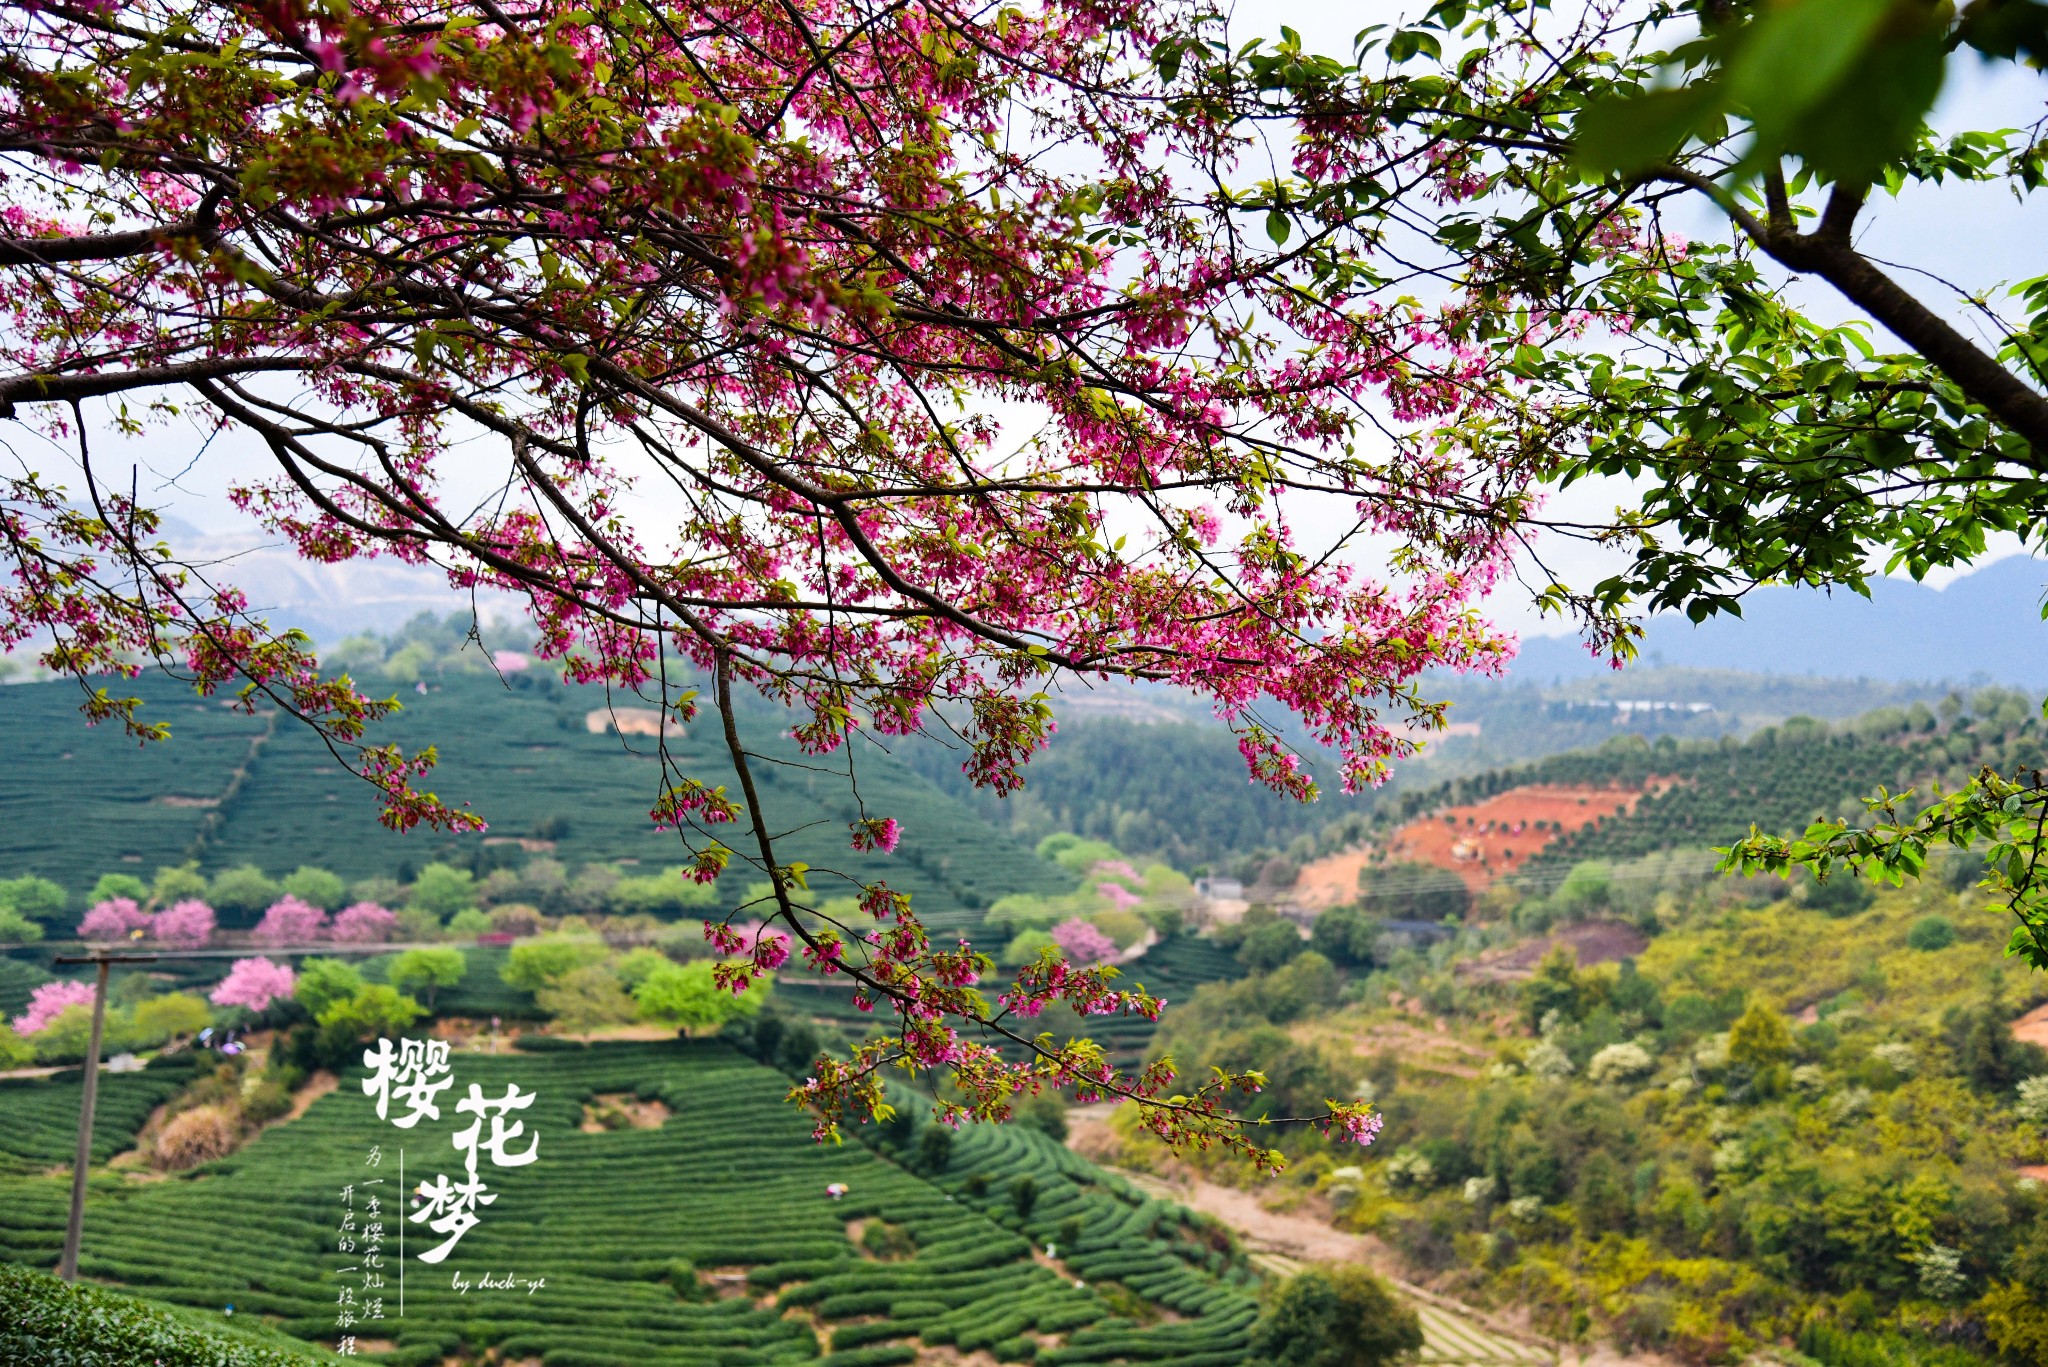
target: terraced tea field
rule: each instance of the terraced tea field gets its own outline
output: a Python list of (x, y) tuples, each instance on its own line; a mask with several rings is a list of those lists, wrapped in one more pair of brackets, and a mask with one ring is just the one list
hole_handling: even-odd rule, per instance
[(39, 964), (27, 958), (0, 954), (0, 1016), (10, 1017), (25, 1011), (34, 988), (49, 980), (53, 975)]
[[(1231, 1367), (1245, 1360), (1253, 1275), (1215, 1227), (1091, 1167), (1042, 1136), (1015, 1128), (962, 1133), (947, 1171), (920, 1178), (856, 1142), (820, 1147), (781, 1098), (788, 1081), (719, 1044), (609, 1045), (535, 1055), (455, 1057), (458, 1092), (473, 1082), (494, 1094), (511, 1081), (540, 1098), (522, 1117), (540, 1140), (539, 1160), (527, 1167), (482, 1169), (498, 1199), (439, 1268), (408, 1260), (401, 1315), (389, 1291), (382, 1323), (355, 1329), (366, 1356), (415, 1367), (495, 1349), (503, 1360), (538, 1359), (553, 1367), (735, 1367), (814, 1360), (831, 1367), (910, 1363), (931, 1346), (1050, 1364), (1124, 1361), (1174, 1367)], [(408, 1184), (460, 1164), (449, 1142), (457, 1115), (406, 1132), (380, 1121), (352, 1077), (297, 1119), (272, 1128), (239, 1153), (178, 1179), (96, 1179), (86, 1215), (82, 1274), (208, 1316), (228, 1306), (312, 1343), (336, 1343), (335, 1306), (353, 1260), (335, 1249), (342, 1187), (380, 1174), (394, 1190), (401, 1146)], [(61, 1244), (66, 1184), (56, 1177), (0, 1175), (0, 1260), (51, 1267)], [(658, 1127), (584, 1133), (585, 1101), (625, 1094), (667, 1107)], [(878, 1219), (891, 1227), (885, 1259), (872, 1256), (853, 1236)], [(484, 1289), (483, 1275), (546, 1280), (540, 1288)], [(1026, 1175), (1037, 1192), (1026, 1219), (1012, 1193)], [(0, 1106), (0, 1134), (15, 1134), (21, 1109)], [(139, 1100), (114, 1108), (132, 1126)], [(410, 1228), (407, 1253), (418, 1255), (422, 1230)], [(365, 1166), (370, 1146), (381, 1145), (382, 1164)]]
[[(436, 683), (427, 695), (404, 694), (405, 710), (379, 727), (376, 739), (414, 749), (434, 743), (442, 756), (430, 786), (447, 799), (468, 801), (493, 824), (487, 835), (456, 841), (416, 832), (400, 837), (381, 828), (368, 792), (304, 727), (239, 716), (215, 701), (201, 703), (176, 683), (148, 675), (125, 686), (146, 700), (144, 715), (172, 723), (173, 740), (143, 752), (114, 731), (81, 724), (76, 689), (57, 683), (9, 686), (0, 716), (0, 750), (12, 761), (0, 777), (0, 877), (34, 873), (62, 880), (77, 893), (102, 871), (149, 872), (194, 857), (207, 872), (250, 861), (277, 875), (311, 861), (351, 878), (388, 874), (463, 850), (467, 841), (534, 841), (545, 829), (551, 856), (569, 863), (621, 860), (652, 868), (681, 862), (680, 846), (647, 819), (659, 776), (652, 737), (590, 732), (587, 720), (608, 706), (604, 690), (531, 682), (509, 688), (494, 677), (457, 675)], [(855, 814), (843, 777), (771, 761), (806, 761), (786, 735), (789, 717), (756, 705), (743, 718), (771, 826), (788, 834), (783, 857), (908, 890), (934, 925), (979, 924), (979, 911), (1008, 892), (1065, 892), (1073, 879), (891, 757), (866, 747), (859, 760), (861, 790), (873, 811), (899, 818), (906, 838), (896, 855), (852, 853), (846, 824)], [(708, 782), (735, 784), (714, 725), (700, 724), (670, 738), (670, 751), (683, 770)], [(819, 872), (812, 882), (820, 897), (840, 896), (850, 886)]]
[[(72, 1069), (47, 1077), (0, 1079), (0, 1175), (34, 1174), (62, 1167), (68, 1175), (77, 1142), (81, 1070)], [(130, 1145), (152, 1110), (182, 1089), (191, 1079), (190, 1059), (155, 1064), (141, 1073), (103, 1074), (97, 1095), (92, 1153), (93, 1163), (103, 1163)]]

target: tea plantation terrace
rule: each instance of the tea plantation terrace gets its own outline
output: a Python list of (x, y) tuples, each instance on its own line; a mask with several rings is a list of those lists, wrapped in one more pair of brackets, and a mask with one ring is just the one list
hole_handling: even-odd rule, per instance
[[(416, 1367), (487, 1349), (560, 1367), (733, 1367), (814, 1360), (837, 1367), (913, 1362), (922, 1343), (1050, 1364), (1122, 1361), (1177, 1367), (1231, 1367), (1246, 1361), (1253, 1274), (1199, 1218), (1150, 1198), (1023, 1127), (963, 1131), (943, 1172), (914, 1176), (861, 1142), (819, 1146), (784, 1097), (788, 1079), (716, 1042), (560, 1047), (541, 1054), (455, 1056), (457, 1082), (495, 1092), (512, 1080), (540, 1098), (523, 1117), (541, 1142), (536, 1163), (487, 1171), (498, 1199), (440, 1268), (409, 1261), (403, 1316), (357, 1332), (375, 1360)], [(336, 1342), (334, 1302), (350, 1260), (334, 1250), (341, 1186), (364, 1179), (367, 1150), (381, 1144), (391, 1178), (402, 1146), (408, 1184), (456, 1164), (448, 1122), (404, 1132), (380, 1121), (352, 1075), (298, 1119), (277, 1125), (231, 1156), (171, 1180), (94, 1179), (87, 1209), (81, 1275), (212, 1316), (229, 1305), (310, 1343)], [(0, 1177), (0, 1260), (50, 1268), (62, 1244), (66, 1183), (19, 1170)], [(663, 1103), (671, 1112), (659, 1127), (583, 1133), (586, 1101), (623, 1094)], [(900, 1238), (894, 1261), (879, 1261), (854, 1243), (851, 1230), (879, 1219)], [(480, 1275), (510, 1272), (547, 1282), (534, 1294), (473, 1289)], [(127, 1124), (141, 1123), (140, 1096), (116, 1104)], [(466, 1297), (452, 1288), (458, 1271), (474, 1285)], [(1026, 1177), (1036, 1201), (1015, 1196)]]

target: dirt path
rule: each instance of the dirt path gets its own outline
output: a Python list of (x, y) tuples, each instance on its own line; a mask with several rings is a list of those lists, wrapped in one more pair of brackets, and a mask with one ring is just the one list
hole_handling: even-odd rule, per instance
[[(1236, 1233), (1254, 1264), (1281, 1276), (1293, 1275), (1309, 1263), (1363, 1262), (1415, 1304), (1424, 1327), (1425, 1345), (1420, 1361), (1438, 1367), (1548, 1367), (1561, 1361), (1557, 1344), (1500, 1323), (1477, 1311), (1400, 1279), (1394, 1253), (1375, 1237), (1338, 1230), (1313, 1214), (1268, 1209), (1255, 1192), (1226, 1187), (1191, 1175), (1168, 1180), (1156, 1176), (1111, 1168), (1150, 1196), (1174, 1202), (1220, 1221)], [(1087, 1106), (1069, 1109), (1069, 1145), (1100, 1164), (1114, 1148), (1107, 1106)]]
[(1422, 1322), (1426, 1342), (1419, 1361), (1427, 1367), (1676, 1367), (1655, 1355), (1624, 1354), (1604, 1345), (1565, 1345), (1532, 1332), (1511, 1318), (1484, 1312), (1403, 1280), (1395, 1253), (1376, 1237), (1340, 1231), (1311, 1213), (1267, 1209), (1255, 1192), (1226, 1187), (1191, 1175), (1172, 1179), (1117, 1168), (1108, 1163), (1117, 1145), (1108, 1124), (1111, 1106), (1097, 1105), (1069, 1109), (1069, 1145), (1085, 1157), (1119, 1174), (1150, 1196), (1174, 1202), (1217, 1219), (1237, 1233), (1253, 1264), (1285, 1277), (1314, 1262), (1360, 1262), (1371, 1268), (1413, 1304)]

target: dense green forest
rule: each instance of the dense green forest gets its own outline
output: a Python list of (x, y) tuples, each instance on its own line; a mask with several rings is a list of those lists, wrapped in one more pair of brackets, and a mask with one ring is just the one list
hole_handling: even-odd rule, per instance
[(1046, 750), (1031, 760), (1023, 790), (1002, 799), (973, 787), (959, 771), (959, 754), (934, 741), (912, 742), (901, 749), (905, 761), (980, 817), (1030, 842), (1060, 830), (1110, 842), (1127, 851), (1193, 869), (1221, 863), (1236, 852), (1264, 845), (1283, 845), (1343, 814), (1371, 812), (1372, 794), (1345, 795), (1329, 787), (1319, 802), (1306, 806), (1250, 782), (1233, 735), (1216, 722), (1138, 722), (1108, 718), (1085, 718), (1063, 723)]

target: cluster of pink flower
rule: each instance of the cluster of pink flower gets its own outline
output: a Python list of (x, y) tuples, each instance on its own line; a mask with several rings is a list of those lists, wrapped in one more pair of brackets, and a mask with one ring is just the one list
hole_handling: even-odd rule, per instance
[[(1048, 677), (1132, 677), (1198, 689), (1237, 733), (1253, 780), (1304, 798), (1317, 784), (1261, 716), (1292, 712), (1353, 789), (1417, 747), (1403, 713), (1440, 718), (1414, 691), (1430, 668), (1494, 668), (1512, 645), (1472, 611), (1514, 553), (1529, 475), (1444, 432), (1520, 395), (1490, 380), (1471, 298), (1415, 301), (1371, 271), (1328, 273), (1314, 251), (1280, 250), (1234, 193), (1261, 194), (1253, 142), (1196, 69), (1153, 59), (1161, 38), (1221, 39), (1221, 17), (1152, 0), (1049, 0), (1029, 7), (829, 0), (746, 6), (676, 0), (677, 23), (621, 27), (569, 9), (543, 25), (492, 6), (456, 5), (469, 22), (422, 34), (418, 6), (378, 0), (324, 6), (137, 0), (112, 25), (93, 6), (30, 6), (6, 23), (31, 57), (1, 79), (42, 160), (11, 231), (50, 239), (0, 270), (0, 386), (59, 435), (80, 401), (177, 390), (211, 422), (270, 432), (279, 401), (298, 415), (281, 464), (233, 493), (238, 505), (317, 562), (384, 554), (448, 567), (456, 585), (525, 595), (545, 658), (570, 678), (649, 692), (680, 718), (669, 662), (716, 679), (728, 723), (732, 681), (808, 714), (792, 733), (810, 753), (943, 721), (957, 728), (974, 782), (1007, 793), (1053, 731)], [(161, 520), (108, 489), (87, 498), (15, 478), (0, 481), (0, 646), (46, 640), (53, 669), (132, 671), (172, 640), (207, 692), (247, 680), (237, 706), (289, 706), (379, 790), (385, 824), (476, 831), (482, 821), (418, 786), (437, 758), (360, 739), (392, 707), (322, 675), (302, 638), (255, 621), (233, 589), (200, 593), (150, 546)], [(1172, 1135), (1227, 1142), (1231, 1081), (1168, 1104), (1169, 1075), (1122, 1076), (1084, 1041), (1039, 1052), (1023, 1074), (959, 1029), (1008, 1030), (975, 985), (994, 967), (969, 948), (932, 945), (904, 899), (877, 882), (861, 892), (868, 926), (829, 928), (777, 895), (778, 934), (755, 937), (737, 974), (764, 974), (792, 952), (893, 1011), (901, 1028), (851, 1072), (827, 1066), (800, 1095), (826, 1127), (879, 1102), (876, 1059), (951, 1070), (974, 1114), (1003, 1114), (1020, 1088), (1075, 1083), (1144, 1102)], [(673, 772), (652, 813), (692, 843), (692, 876), (709, 882), (733, 857), (719, 833), (748, 831), (747, 860), (784, 887), (763, 812), (705, 780)], [(1395, 582), (1297, 541), (1282, 491), (1324, 490), (1403, 570)], [(685, 516), (652, 538), (632, 526), (627, 445), (657, 451), (693, 489)], [(466, 512), (444, 502), (451, 422), (496, 444), (506, 497)], [(1152, 1010), (1083, 966), (1059, 981), (1020, 974), (1003, 1009)], [(1345, 180), (1375, 156), (1366, 127), (1316, 129), (1303, 174)], [(288, 898), (264, 916), (262, 943), (310, 943), (345, 921)], [(104, 689), (85, 708), (147, 740), (165, 733)], [(274, 118), (286, 87), (322, 141), (316, 156)], [(892, 850), (897, 822), (860, 815), (855, 848)], [(172, 50), (240, 53), (196, 83)], [(1020, 447), (993, 414), (1020, 405), (1041, 416)], [(1471, 167), (1441, 166), (1446, 193), (1474, 193)], [(1069, 930), (1077, 963), (1101, 963), (1101, 945)], [(122, 130), (119, 165), (104, 160), (107, 128)]]
[(325, 911), (289, 894), (270, 906), (250, 936), (255, 943), (279, 947), (313, 944), (324, 940), (339, 943), (377, 943), (388, 939), (398, 920), (394, 912), (370, 902), (353, 903), (330, 919)]
[(263, 1012), (277, 999), (290, 997), (296, 985), (296, 976), (291, 968), (260, 957), (234, 960), (228, 974), (209, 996), (211, 1003), (221, 1006), (243, 1007), (254, 1012)]
[(183, 899), (152, 915), (131, 898), (117, 897), (99, 903), (89, 909), (77, 928), (81, 938), (91, 941), (110, 941), (142, 937), (175, 948), (197, 948), (209, 942), (218, 925), (212, 907), (198, 899)]
[[(1076, 918), (1071, 918), (1056, 925), (1051, 932), (1052, 938), (1073, 964), (1084, 966), (1112, 961), (1117, 955), (1117, 945), (1104, 932), (1089, 922)], [(1114, 884), (1103, 884), (1102, 888), (1119, 887)]]
[(1096, 885), (1095, 892), (1102, 898), (1110, 902), (1117, 910), (1128, 911), (1143, 901), (1142, 896), (1118, 882), (1106, 881)]
[(75, 1006), (91, 1007), (95, 994), (94, 987), (81, 982), (61, 980), (42, 984), (33, 990), (26, 1011), (12, 1020), (12, 1027), (17, 1034), (26, 1036), (40, 1033), (46, 1029), (65, 1011)]

